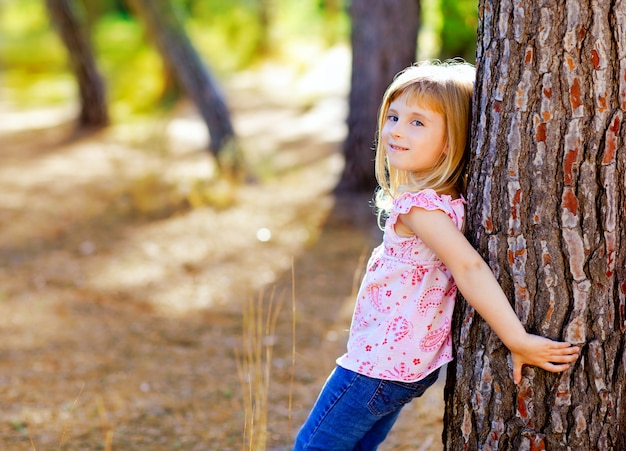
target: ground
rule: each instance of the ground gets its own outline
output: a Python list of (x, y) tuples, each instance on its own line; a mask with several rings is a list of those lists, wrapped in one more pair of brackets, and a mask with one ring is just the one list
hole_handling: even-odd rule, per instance
[[(330, 194), (342, 168), (340, 143), (345, 134), (345, 88), (318, 93), (305, 102), (242, 77), (229, 83), (228, 96), (250, 170), (243, 184), (215, 175), (212, 157), (203, 149), (207, 137), (192, 108), (185, 104), (163, 117), (110, 127), (97, 133), (77, 134), (73, 128), (71, 107), (42, 111), (16, 111), (0, 104), (0, 319), (0, 400), (0, 450), (231, 450), (288, 449), (336, 358), (344, 349), (355, 289), (367, 255), (380, 237), (366, 196), (336, 197)], [(406, 409), (382, 450), (442, 450), (443, 384), (442, 380)]]

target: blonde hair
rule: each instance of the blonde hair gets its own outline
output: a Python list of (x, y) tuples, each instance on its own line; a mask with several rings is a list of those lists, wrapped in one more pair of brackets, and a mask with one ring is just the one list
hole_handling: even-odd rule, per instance
[[(457, 59), (444, 62), (428, 61), (415, 64), (398, 73), (384, 94), (379, 111), (376, 149), (375, 172), (379, 187), (376, 197), (376, 206), (380, 209), (388, 211), (392, 201), (399, 193), (407, 191), (417, 191), (428, 188), (441, 192), (457, 189), (463, 193), (465, 186), (465, 168), (467, 159), (471, 102), (475, 78), (475, 68), (470, 64)], [(425, 172), (415, 172), (395, 169), (389, 166), (384, 143), (380, 140), (380, 134), (387, 118), (387, 113), (392, 102), (404, 93), (407, 97), (407, 102), (426, 108), (443, 115), (445, 126), (447, 151), (432, 170)]]

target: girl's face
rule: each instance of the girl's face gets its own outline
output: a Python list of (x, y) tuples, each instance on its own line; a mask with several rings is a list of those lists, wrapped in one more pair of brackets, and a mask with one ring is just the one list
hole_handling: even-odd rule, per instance
[(446, 151), (446, 125), (443, 115), (432, 110), (421, 107), (416, 104), (407, 104), (406, 94), (402, 94), (390, 104), (381, 133), (381, 138), (390, 166), (400, 171), (423, 172), (433, 169), (440, 161)]

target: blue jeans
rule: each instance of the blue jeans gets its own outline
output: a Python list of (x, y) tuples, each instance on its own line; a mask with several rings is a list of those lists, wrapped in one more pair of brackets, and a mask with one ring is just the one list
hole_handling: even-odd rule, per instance
[(308, 418), (297, 436), (294, 451), (308, 450), (329, 451), (376, 450), (378, 446), (385, 438), (398, 417), (402, 407), (414, 398), (422, 395), (426, 389), (437, 381), (439, 369), (418, 382), (408, 383), (370, 378), (337, 366), (327, 380)]

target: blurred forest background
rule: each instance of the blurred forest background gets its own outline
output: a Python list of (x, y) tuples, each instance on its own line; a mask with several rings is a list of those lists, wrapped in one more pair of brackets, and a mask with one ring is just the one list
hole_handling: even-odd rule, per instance
[[(477, 1), (457, 0), (207, 0), (0, 0), (0, 319), (0, 400), (0, 448), (15, 450), (52, 449), (287, 449), (344, 344), (353, 301), (351, 296), (364, 258), (381, 236), (368, 205), (373, 185), (371, 142), (379, 98), (394, 73), (406, 66), (404, 60), (460, 57), (474, 63), (478, 18)], [(442, 387), (404, 414), (384, 449), (441, 450)], [(388, 63), (400, 52), (409, 57)]]
[[(159, 0), (154, 4), (167, 4), (181, 21), (195, 49), (221, 84), (238, 72), (257, 69), (267, 64), (276, 64), (303, 73), (313, 67), (323, 53), (334, 47), (350, 45), (350, 0), (234, 0), (226, 2), (219, 0)], [(149, 30), (149, 24), (139, 18), (142, 1), (106, 0), (84, 0), (62, 1), (47, 1), (51, 8), (70, 8), (78, 19), (83, 32), (88, 36), (97, 67), (104, 81), (112, 123), (131, 120), (137, 116), (158, 114), (173, 107), (183, 94), (172, 72), (160, 56), (153, 38), (160, 30)], [(51, 23), (45, 0), (1, 0), (0, 5), (0, 67), (2, 102), (10, 104), (12, 108), (23, 109), (60, 105), (77, 100), (76, 82), (70, 69), (68, 51)], [(435, 0), (421, 4), (420, 27), (416, 59), (462, 57), (470, 62), (474, 60), (477, 20), (477, 1)], [(392, 36), (380, 36), (381, 40), (393, 40)]]

